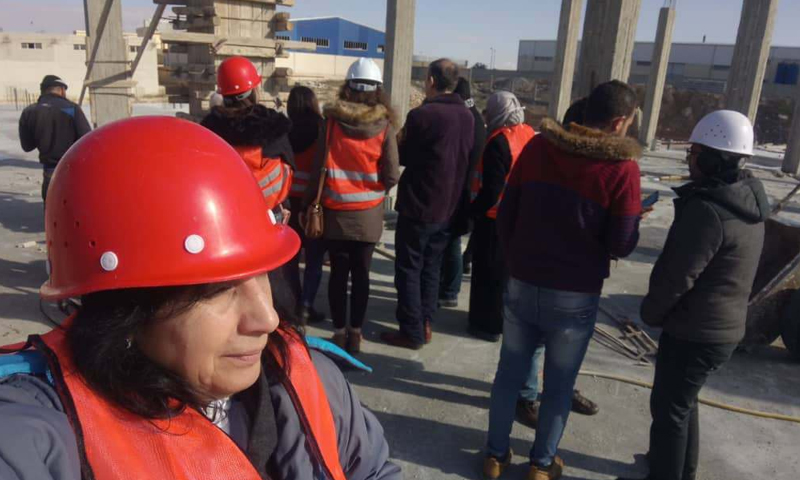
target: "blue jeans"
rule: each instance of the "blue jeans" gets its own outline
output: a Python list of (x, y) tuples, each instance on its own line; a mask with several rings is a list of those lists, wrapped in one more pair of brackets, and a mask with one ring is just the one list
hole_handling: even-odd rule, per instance
[(496, 377), (492, 388), (489, 420), (488, 453), (501, 459), (509, 452), (509, 438), (515, 414), (515, 403), (526, 380), (530, 375), (535, 350), (541, 345), (545, 345), (544, 382), (537, 434), (530, 455), (531, 464), (546, 468), (552, 463), (569, 415), (574, 385), (594, 330), (599, 302), (599, 294), (593, 294), (543, 289), (510, 277), (505, 296), (503, 342)]
[(439, 293), (439, 299), (444, 300), (457, 300), (461, 290), (462, 279), (463, 275), (463, 261), (461, 247), (461, 236), (452, 235), (443, 255), (440, 284)]
[(308, 307), (313, 307), (315, 300), (323, 275), (323, 268), (324, 256), (327, 249), (326, 242), (321, 239), (305, 239), (304, 243), (305, 253), (305, 267), (303, 276), (302, 297), (303, 306)]
[(519, 394), (519, 398), (532, 402), (540, 401), (541, 388), (539, 379), (545, 350), (544, 346), (539, 345), (535, 350), (533, 354), (531, 370), (525, 383)]
[(437, 308), (442, 258), (449, 239), (447, 224), (432, 224), (416, 221), (400, 214), (397, 223), (395, 237), (396, 260), (395, 265), (395, 282), (398, 298), (396, 313), (400, 326), (400, 331), (419, 344), (425, 344), (424, 328), (424, 321), (433, 322)]

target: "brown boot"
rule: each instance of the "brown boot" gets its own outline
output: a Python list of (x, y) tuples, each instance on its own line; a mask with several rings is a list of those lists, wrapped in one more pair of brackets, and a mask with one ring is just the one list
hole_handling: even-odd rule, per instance
[(395, 331), (393, 332), (385, 332), (380, 335), (381, 340), (388, 344), (393, 346), (415, 350), (419, 350), (423, 347), (423, 343), (418, 343), (404, 333), (399, 331)]
[(597, 404), (582, 395), (579, 390), (573, 390), (571, 411), (584, 415), (595, 415), (599, 412), (599, 408)]
[(532, 429), (536, 429), (538, 425), (540, 402), (530, 401), (521, 398), (517, 400), (516, 409), (516, 420)]
[(348, 341), (347, 332), (341, 333), (334, 333), (333, 338), (332, 336), (331, 342), (338, 346), (339, 348), (346, 349)]
[(542, 468), (532, 465), (530, 468), (528, 476), (528, 480), (556, 480), (561, 478), (565, 464), (561, 458), (555, 455), (553, 462), (549, 468)]
[(506, 458), (502, 460), (488, 454), (484, 459), (483, 466), (483, 478), (487, 480), (493, 480), (498, 479), (510, 464), (514, 453), (510, 450)]
[(354, 355), (360, 353), (360, 347), (362, 339), (362, 335), (360, 331), (354, 331), (350, 330), (352, 331), (348, 331), (348, 335), (346, 345), (346, 351), (349, 353)]

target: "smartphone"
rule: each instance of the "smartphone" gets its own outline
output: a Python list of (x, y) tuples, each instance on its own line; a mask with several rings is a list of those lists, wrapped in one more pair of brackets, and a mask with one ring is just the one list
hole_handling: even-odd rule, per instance
[(659, 191), (655, 191), (648, 196), (644, 199), (642, 201), (642, 208), (644, 209), (652, 207), (658, 202), (659, 198)]

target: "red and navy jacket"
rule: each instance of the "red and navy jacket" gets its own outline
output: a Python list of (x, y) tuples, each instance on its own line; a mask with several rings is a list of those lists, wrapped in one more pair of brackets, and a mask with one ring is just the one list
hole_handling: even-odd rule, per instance
[(499, 209), (497, 226), (510, 274), (514, 278), (539, 287), (576, 292), (599, 293), (609, 273), (611, 259), (629, 255), (635, 249), (639, 236), (638, 230), (641, 210), (640, 187), (640, 171), (636, 161), (641, 155), (641, 148), (636, 139), (612, 136), (596, 130), (572, 124), (569, 131), (553, 120), (545, 119), (541, 127), (541, 134), (533, 138), (522, 153), (510, 176), (505, 195)]

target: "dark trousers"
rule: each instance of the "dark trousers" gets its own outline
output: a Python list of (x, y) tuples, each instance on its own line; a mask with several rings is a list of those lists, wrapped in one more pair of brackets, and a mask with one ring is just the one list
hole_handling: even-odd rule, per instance
[(357, 329), (361, 328), (365, 320), (370, 291), (369, 278), (372, 257), (375, 247), (374, 243), (359, 242), (355, 241), (327, 240), (328, 249), (331, 265), (328, 294), (332, 320), (335, 328), (342, 329), (347, 326), (348, 279), (352, 283), (350, 294), (350, 327)]
[(463, 261), (461, 247), (461, 236), (452, 234), (443, 254), (440, 283), (439, 298), (443, 300), (456, 300), (461, 290), (461, 286), (463, 274)]
[(424, 320), (432, 321), (437, 308), (442, 257), (449, 238), (446, 223), (436, 224), (419, 222), (400, 215), (397, 222), (395, 241), (396, 256), (395, 275), (395, 284), (398, 295), (397, 318), (400, 324), (400, 331), (419, 343), (424, 343)]
[(737, 344), (706, 344), (683, 341), (662, 333), (659, 343), (654, 383), (650, 404), (653, 421), (650, 433), (650, 478), (661, 480), (695, 480), (699, 454), (699, 429), (698, 396), (708, 376), (722, 366), (731, 356)]
[(298, 292), (297, 296), (302, 305), (297, 306), (314, 307), (314, 302), (322, 279), (324, 256), (327, 248), (325, 239), (310, 239), (305, 237), (304, 230), (298, 220), (303, 210), (301, 199), (294, 197), (290, 197), (291, 213), (289, 224), (298, 234), (302, 241), (302, 247), (305, 252), (305, 265), (301, 287), (300, 282), (299, 265), (300, 253), (290, 262), (293, 266), (293, 276), (290, 281)]
[(46, 167), (43, 170), (43, 182), (41, 192), (43, 202), (46, 202), (46, 198), (48, 189), (54, 172), (55, 171), (55, 167), (52, 168)]
[(469, 311), (469, 323), (470, 327), (491, 335), (501, 334), (503, 330), (503, 297), (507, 280), (507, 274), (503, 258), (500, 254), (499, 240), (497, 234), (495, 220), (486, 217), (476, 221), (474, 230), (470, 241), (473, 247), (472, 272)]

